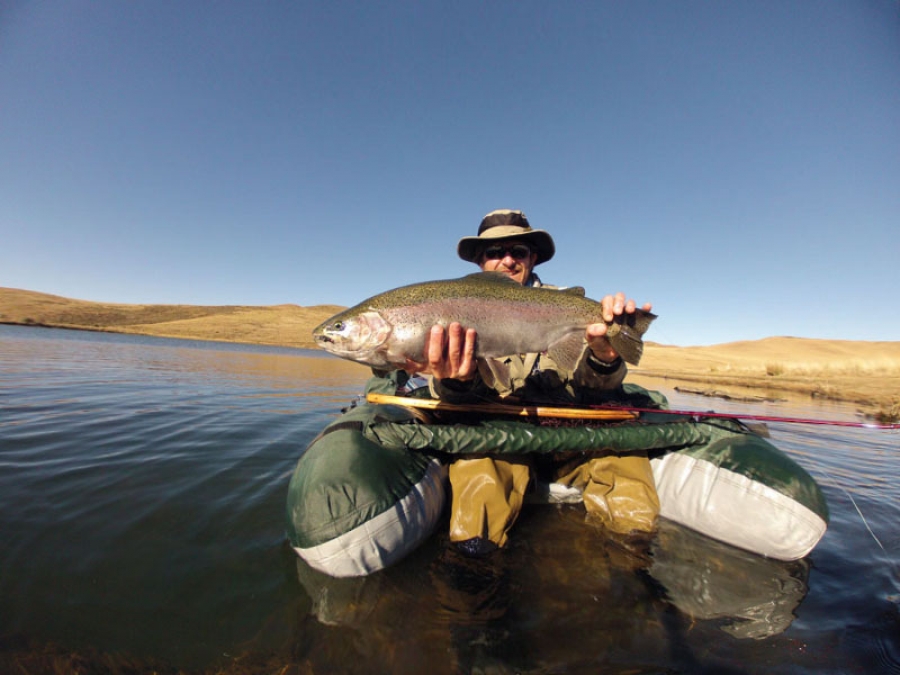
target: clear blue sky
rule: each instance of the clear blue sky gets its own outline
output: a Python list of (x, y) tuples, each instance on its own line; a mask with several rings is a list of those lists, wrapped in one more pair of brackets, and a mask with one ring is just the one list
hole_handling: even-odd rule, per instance
[(900, 341), (900, 4), (897, 0), (522, 2), (231, 2), (7, 0), (0, 5), (0, 285), (90, 300), (134, 303), (351, 305), (379, 291), (412, 282), (461, 276), (477, 269), (454, 254), (458, 237), (473, 234), (483, 214), (497, 208), (519, 208), (556, 239), (557, 257), (537, 269), (546, 282), (584, 286), (592, 298), (621, 289), (640, 302), (651, 301), (660, 316), (647, 338), (680, 346), (779, 336)]

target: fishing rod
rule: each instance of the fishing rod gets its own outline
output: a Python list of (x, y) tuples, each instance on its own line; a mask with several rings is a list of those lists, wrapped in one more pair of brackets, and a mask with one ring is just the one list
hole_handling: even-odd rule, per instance
[[(612, 413), (653, 413), (669, 415), (710, 418), (737, 419), (751, 421), (831, 426), (883, 430), (900, 430), (900, 423), (885, 423), (830, 420), (823, 419), (737, 413), (724, 413), (709, 411), (659, 409), (610, 403), (600, 405), (568, 403), (566, 409), (570, 412), (581, 410), (606, 411)], [(533, 405), (510, 396), (504, 403), (525, 406), (522, 410), (527, 411), (519, 414), (537, 414), (538, 408)], [(486, 403), (497, 403), (497, 400), (482, 395), (478, 397)], [(474, 411), (485, 411), (478, 403), (468, 406)], [(565, 417), (579, 417), (576, 413)], [(373, 394), (369, 394), (369, 399), (372, 403)]]
[(900, 429), (900, 423), (857, 422), (808, 418), (745, 414), (739, 413), (721, 413), (709, 411), (675, 410), (613, 405), (589, 405), (590, 409), (613, 410), (621, 410), (630, 412), (663, 414), (711, 418), (725, 418), (769, 422), (821, 425), (886, 430), (895, 430)]

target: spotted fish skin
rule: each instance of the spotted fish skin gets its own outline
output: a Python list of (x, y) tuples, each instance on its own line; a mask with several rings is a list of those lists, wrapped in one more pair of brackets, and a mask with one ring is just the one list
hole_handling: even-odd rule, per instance
[(432, 326), (439, 324), (445, 327), (454, 322), (476, 330), (476, 358), (493, 358), (515, 354), (544, 352), (594, 323), (607, 323), (609, 342), (627, 363), (639, 363), (643, 348), (642, 336), (656, 316), (643, 310), (621, 315), (612, 322), (603, 321), (601, 303), (583, 296), (583, 289), (562, 290), (540, 287), (525, 287), (497, 272), (480, 272), (457, 279), (424, 282), (401, 287), (378, 294), (332, 317), (314, 329), (313, 336), (318, 346), (335, 355), (381, 369), (402, 369), (408, 360), (423, 363), (426, 339)]

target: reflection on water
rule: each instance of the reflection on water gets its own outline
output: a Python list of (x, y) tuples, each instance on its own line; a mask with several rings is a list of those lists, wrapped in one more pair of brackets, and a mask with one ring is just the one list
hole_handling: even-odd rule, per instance
[(765, 558), (716, 542), (668, 522), (663, 522), (653, 544), (653, 557), (648, 572), (664, 589), (666, 598), (681, 611), (695, 620), (722, 619), (721, 629), (735, 637), (759, 639), (779, 634), (788, 628), (794, 619), (794, 614), (807, 592), (808, 562), (804, 560), (789, 563)]
[[(627, 648), (621, 659), (663, 669), (677, 653), (681, 662), (698, 664), (686, 627), (706, 620), (709, 629), (740, 639), (772, 637), (786, 631), (807, 591), (808, 561), (788, 563), (766, 559), (714, 542), (673, 523), (663, 522), (656, 538), (603, 538), (576, 507), (543, 507), (544, 513), (530, 516), (529, 528), (509, 550), (487, 559), (466, 559), (444, 544), (417, 560), (366, 578), (335, 579), (314, 570), (298, 559), (297, 576), (309, 599), (308, 614), (323, 626), (355, 630), (358, 640), (376, 641), (364, 647), (366, 652), (385, 652), (428, 634), (430, 648), (417, 647), (422, 661), (413, 662), (408, 649), (402, 649), (402, 663), (380, 663), (392, 672), (403, 667), (435, 670), (431, 659), (444, 651), (452, 657), (453, 667), (435, 672), (467, 672), (472, 668), (505, 668), (497, 672), (526, 672), (538, 661), (564, 670), (580, 648), (589, 650), (574, 660), (598, 665), (620, 653), (623, 644), (642, 643), (640, 658)], [(673, 625), (670, 615), (674, 611), (686, 618)], [(421, 576), (422, 564), (427, 565), (428, 577)]]
[[(797, 459), (821, 482), (833, 514), (829, 532), (807, 561), (779, 563), (719, 544), (666, 522), (654, 537), (633, 539), (610, 536), (577, 505), (527, 506), (514, 530), (509, 547), (486, 560), (459, 559), (449, 548), (442, 530), (398, 566), (364, 579), (330, 579), (305, 567), (285, 543), (284, 512), (288, 480), (303, 447), (362, 390), (366, 369), (316, 352), (0, 326), (0, 672), (397, 673), (519, 672), (523, 673), (674, 672), (897, 672), (900, 667), (900, 511), (895, 487), (900, 481), (896, 434), (772, 424), (772, 441)], [(753, 407), (750, 413), (852, 418), (854, 411), (829, 404), (822, 408)], [(749, 410), (749, 404), (701, 399), (666, 391), (674, 406), (729, 411)]]

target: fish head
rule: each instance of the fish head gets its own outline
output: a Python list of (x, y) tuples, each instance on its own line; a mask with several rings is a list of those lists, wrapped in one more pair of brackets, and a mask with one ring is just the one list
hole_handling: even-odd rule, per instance
[(376, 367), (388, 366), (388, 360), (384, 350), (392, 331), (392, 326), (379, 312), (372, 310), (357, 311), (349, 310), (336, 315), (321, 324), (313, 330), (313, 338), (318, 346), (337, 356)]

